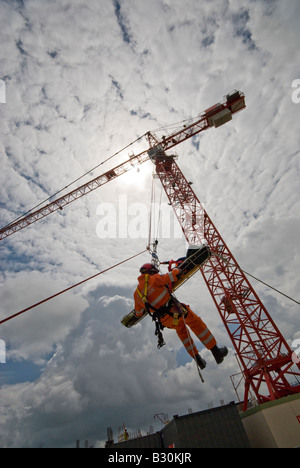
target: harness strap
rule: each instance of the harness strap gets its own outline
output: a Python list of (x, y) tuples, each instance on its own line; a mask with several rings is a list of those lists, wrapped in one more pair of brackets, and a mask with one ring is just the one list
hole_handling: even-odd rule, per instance
[(163, 329), (163, 327), (158, 317), (157, 319), (156, 317), (155, 322), (156, 327), (155, 332), (155, 336), (158, 336), (158, 343), (157, 348), (159, 349), (166, 344), (163, 337), (161, 330)]
[(161, 323), (160, 318), (165, 315), (168, 311), (168, 306), (164, 306), (160, 308), (157, 308), (151, 305), (147, 300), (148, 285), (149, 277), (148, 273), (145, 277), (145, 282), (144, 295), (137, 287), (137, 291), (142, 301), (145, 305), (145, 308), (152, 319), (155, 323), (155, 334), (158, 338), (158, 342), (157, 346), (158, 350), (166, 344), (162, 334), (163, 326)]
[(157, 316), (161, 317), (167, 313), (168, 313), (168, 309), (170, 308), (171, 304), (172, 296), (170, 299), (167, 304), (169, 305), (165, 305), (159, 308), (157, 308), (150, 304), (147, 299), (148, 289), (149, 278), (150, 274), (146, 274), (145, 277), (144, 293), (141, 292), (137, 286), (137, 292), (142, 301), (145, 305), (145, 307), (149, 314), (152, 315), (149, 309), (152, 309)]
[[(137, 292), (142, 301), (145, 305), (145, 308), (150, 316), (151, 316), (153, 321), (155, 321), (155, 336), (158, 336), (158, 343), (157, 347), (159, 349), (166, 344), (163, 338), (161, 331), (164, 328), (160, 320), (163, 316), (167, 314), (173, 317), (173, 321), (174, 325), (178, 325), (179, 315), (187, 316), (187, 310), (182, 306), (180, 302), (171, 295), (171, 296), (167, 304), (159, 308), (157, 308), (150, 304), (147, 299), (148, 288), (149, 278), (149, 274), (145, 274), (145, 278), (144, 293), (141, 292), (137, 286)], [(174, 305), (177, 311), (178, 312), (172, 313), (171, 309)], [(153, 311), (151, 314), (151, 310)]]
[[(152, 306), (146, 301), (145, 303), (145, 307), (148, 313), (152, 318), (152, 319), (155, 323), (155, 336), (158, 336), (158, 341), (157, 348), (159, 349), (166, 344), (163, 337), (161, 330), (165, 327), (161, 324), (160, 318), (162, 317), (160, 309), (156, 309), (156, 308)], [(150, 309), (153, 309), (154, 311), (155, 312), (151, 313)]]
[(143, 295), (137, 286), (137, 292), (141, 299), (143, 303), (145, 303), (147, 302), (148, 286), (149, 278), (149, 274), (146, 274), (145, 277), (145, 284), (144, 291)]

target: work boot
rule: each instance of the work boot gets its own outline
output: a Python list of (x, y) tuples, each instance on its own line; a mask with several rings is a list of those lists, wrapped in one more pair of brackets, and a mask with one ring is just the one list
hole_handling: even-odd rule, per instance
[(226, 346), (219, 348), (216, 344), (211, 350), (217, 364), (218, 364), (222, 363), (224, 359), (227, 355), (228, 354), (228, 350)]
[(201, 354), (197, 354), (195, 357), (195, 359), (197, 363), (197, 364), (202, 371), (206, 366), (206, 361), (199, 355)]

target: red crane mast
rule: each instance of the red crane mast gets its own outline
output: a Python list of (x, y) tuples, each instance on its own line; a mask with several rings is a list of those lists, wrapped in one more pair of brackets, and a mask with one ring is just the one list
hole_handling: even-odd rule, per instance
[[(213, 254), (200, 270), (238, 356), (245, 380), (244, 403), (243, 410), (247, 409), (250, 389), (255, 393), (258, 403), (262, 403), (300, 392), (300, 364), (294, 365), (292, 358), (292, 351), (241, 269), (175, 161), (175, 156), (166, 154), (167, 150), (211, 127), (218, 127), (231, 120), (232, 115), (246, 107), (244, 94), (239, 91), (235, 91), (225, 96), (223, 100), (205, 111), (192, 122), (177, 132), (159, 139), (149, 131), (146, 135), (149, 145), (148, 149), (136, 155), (131, 156), (128, 160), (76, 189), (33, 212), (21, 218), (0, 230), (0, 240), (5, 238), (81, 197), (121, 175), (137, 165), (151, 159), (155, 165), (157, 174), (176, 215), (186, 239), (191, 244), (206, 242)], [(291, 381), (291, 377), (296, 381), (295, 385)]]
[[(186, 239), (189, 244), (206, 242), (213, 254), (200, 270), (234, 347), (242, 367), (245, 384), (243, 403), (243, 411), (247, 409), (250, 389), (254, 392), (258, 403), (263, 403), (300, 392), (299, 379), (300, 375), (299, 368), (295, 368), (292, 358), (292, 352), (279, 330), (221, 236), (172, 156), (168, 156), (162, 151), (150, 151), (157, 174), (163, 186), (167, 196), (174, 210)], [(290, 383), (291, 376), (297, 384)]]

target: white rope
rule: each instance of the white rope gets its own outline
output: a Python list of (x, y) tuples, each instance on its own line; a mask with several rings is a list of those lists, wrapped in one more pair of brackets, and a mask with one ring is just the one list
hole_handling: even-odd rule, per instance
[(194, 360), (196, 364), (198, 373), (200, 378), (202, 382), (203, 383), (204, 383), (204, 379), (200, 370), (199, 364), (198, 363), (196, 359), (196, 354), (195, 356), (193, 342), (190, 334), (185, 321), (184, 315), (183, 313), (182, 317), (185, 327), (189, 339), (189, 343), (191, 347), (193, 355)]
[[(204, 379), (201, 372), (199, 365), (196, 359), (196, 355), (194, 351), (194, 347), (193, 344), (194, 344), (189, 331), (185, 320), (184, 313), (181, 314), (186, 331), (189, 340), (189, 344), (191, 348), (193, 356), (193, 358), (196, 364), (197, 369), (201, 382), (204, 383)], [(180, 301), (176, 298), (175, 293), (172, 293), (175, 299), (180, 305), (181, 306), (180, 309), (182, 308)]]

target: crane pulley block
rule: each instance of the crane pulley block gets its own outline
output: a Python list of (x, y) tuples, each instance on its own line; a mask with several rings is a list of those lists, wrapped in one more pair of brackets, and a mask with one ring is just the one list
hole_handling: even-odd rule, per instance
[(158, 145), (154, 147), (149, 149), (148, 152), (149, 157), (152, 161), (155, 160), (159, 159), (163, 159), (167, 156), (166, 155), (161, 145)]

